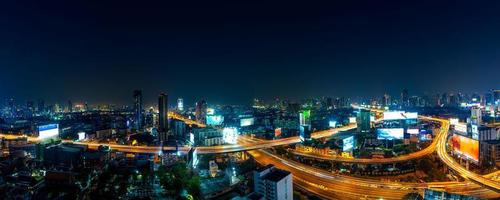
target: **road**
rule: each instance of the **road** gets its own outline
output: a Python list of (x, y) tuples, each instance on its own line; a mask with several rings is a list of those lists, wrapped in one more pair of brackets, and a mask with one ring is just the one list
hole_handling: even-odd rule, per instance
[[(229, 145), (224, 145), (204, 147), (197, 147), (198, 154), (206, 154), (229, 153), (234, 152), (251, 150), (291, 144), (301, 142), (298, 136), (280, 139), (274, 140), (259, 140), (258, 142), (250, 143), (244, 143)], [(112, 149), (123, 152), (132, 153), (158, 153), (162, 149), (158, 146), (137, 146), (125, 145), (106, 143), (100, 143), (89, 141), (85, 141), (81, 142), (69, 140), (63, 140), (63, 142), (72, 144), (87, 145), (90, 149), (95, 149), (102, 145), (108, 146)], [(345, 131), (350, 130), (356, 128), (356, 124), (351, 124), (346, 126), (338, 128), (315, 132), (312, 135), (313, 138), (319, 138), (328, 137), (341, 131)], [(31, 137), (24, 135), (12, 135), (0, 134), (0, 137), (14, 138), (17, 137), (27, 137), (29, 141), (33, 142), (37, 142), (39, 140), (35, 137)], [(187, 146), (182, 146), (177, 148), (175, 147), (163, 147), (163, 150), (178, 150), (184, 152), (188, 152), (191, 148)], [(244, 140), (250, 138), (247, 136), (242, 136), (239, 141)]]
[(484, 188), (476, 184), (469, 182), (444, 182), (420, 183), (383, 182), (377, 179), (359, 178), (343, 175), (336, 174), (283, 158), (263, 150), (247, 151), (254, 157), (256, 161), (264, 165), (272, 164), (279, 168), (292, 172), (294, 179), (294, 183), (299, 187), (314, 193), (318, 193), (323, 197), (331, 197), (331, 199), (346, 199), (344, 198), (355, 199), (365, 198), (372, 199), (377, 199), (381, 198), (388, 199), (400, 199), (406, 194), (414, 191), (422, 194), (424, 189), (429, 188), (467, 195), (471, 195), (483, 198), (500, 198), (500, 194)]
[[(455, 161), (453, 157), (448, 154), (447, 149), (448, 134), (442, 134), (436, 137), (439, 142), (437, 148), (438, 155), (443, 162), (453, 170), (466, 179), (473, 181), (479, 184), (489, 188), (495, 191), (500, 193), (500, 182), (491, 179), (475, 173), (468, 170)], [(434, 119), (433, 120), (441, 122), (443, 128), (449, 128), (449, 121), (442, 119)]]

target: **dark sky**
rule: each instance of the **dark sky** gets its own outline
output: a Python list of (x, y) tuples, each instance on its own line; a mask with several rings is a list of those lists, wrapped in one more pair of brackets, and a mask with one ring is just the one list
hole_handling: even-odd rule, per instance
[(500, 87), (500, 1), (478, 4), (474, 1), (416, 1), (412, 3), (399, 1), (342, 1), (310, 5), (288, 2), (255, 4), (238, 1), (219, 3), (212, 1), (197, 2), (187, 1), (185, 5), (168, 3), (136, 3), (92, 1), (93, 3), (30, 1), (12, 1), (0, 3), (0, 98), (14, 97), (20, 101), (42, 98), (49, 102), (71, 99), (75, 101), (126, 103), (131, 102), (132, 89), (142, 88), (147, 102), (153, 102), (160, 90), (171, 94), (171, 101), (180, 96), (190, 103), (202, 98), (215, 103), (245, 103), (255, 97), (267, 99), (275, 97), (303, 98), (313, 96), (362, 96), (381, 95), (385, 92), (396, 95), (404, 88), (408, 88), (411, 94), (446, 91), (481, 92)]

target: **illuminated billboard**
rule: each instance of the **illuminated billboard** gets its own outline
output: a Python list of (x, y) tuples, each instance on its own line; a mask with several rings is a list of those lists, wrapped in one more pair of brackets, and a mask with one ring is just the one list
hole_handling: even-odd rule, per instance
[(329, 127), (334, 128), (336, 127), (337, 122), (335, 121), (329, 121)]
[(246, 126), (250, 126), (254, 124), (254, 118), (241, 118), (240, 121), (240, 126), (242, 127)]
[(59, 136), (59, 129), (58, 124), (50, 124), (46, 125), (38, 126), (38, 139), (40, 140), (44, 140), (52, 138), (55, 138)]
[(412, 119), (416, 119), (418, 118), (418, 114), (417, 112), (413, 112), (395, 111), (388, 111), (383, 113), (383, 120), (399, 120)]
[(211, 108), (207, 108), (207, 115), (214, 115), (215, 113), (215, 109)]
[(220, 115), (210, 115), (206, 116), (206, 123), (207, 125), (216, 126), (222, 125), (223, 121), (224, 121), (224, 117)]
[(222, 130), (223, 135), (223, 139), (225, 143), (232, 144), (236, 144), (237, 142), (238, 137), (239, 133), (238, 134), (238, 129), (233, 127), (227, 127)]
[(456, 132), (467, 133), (467, 124), (463, 123), (457, 123), (459, 124), (455, 124), (454, 128)]
[(349, 117), (349, 123), (356, 123), (356, 117)]
[(450, 118), (449, 121), (450, 121), (450, 125), (455, 125), (459, 123), (459, 119), (457, 118)]
[(299, 117), (300, 125), (305, 125), (309, 124), (310, 120), (310, 115), (311, 111), (309, 110), (305, 110), (299, 113)]
[(403, 139), (404, 137), (404, 129), (402, 128), (383, 128), (381, 129), (377, 129), (377, 139), (381, 140), (385, 139), (390, 140), (399, 139)]
[(407, 133), (410, 134), (414, 134), (412, 135), (419, 134), (420, 133), (419, 129), (407, 129)]
[(86, 139), (86, 135), (85, 132), (79, 132), (78, 135), (78, 141), (81, 141)]
[(282, 128), (276, 128), (275, 131), (275, 135), (273, 136), (277, 137), (281, 136), (282, 132)]
[(476, 140), (480, 139), (479, 138), (479, 133), (478, 126), (474, 124), (471, 125), (472, 138)]
[(456, 152), (476, 162), (480, 161), (479, 160), (479, 141), (456, 134), (453, 134), (452, 138), (451, 138), (450, 142), (455, 152)]
[(343, 150), (344, 152), (349, 151), (351, 151), (354, 147), (354, 136), (349, 136), (351, 137), (348, 137), (344, 139), (343, 140)]

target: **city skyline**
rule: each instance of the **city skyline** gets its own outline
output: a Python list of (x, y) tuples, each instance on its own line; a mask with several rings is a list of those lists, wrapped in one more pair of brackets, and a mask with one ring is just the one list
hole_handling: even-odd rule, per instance
[(297, 99), (319, 96), (373, 96), (386, 93), (397, 95), (405, 87), (413, 94), (459, 91), (469, 93), (475, 91), (487, 91), (500, 84), (496, 76), (500, 71), (497, 55), (499, 41), (498, 2), (479, 4), (461, 2), (452, 4), (431, 2), (407, 3), (330, 3), (326, 5), (311, 5), (270, 3), (263, 6), (252, 4), (223, 4), (207, 3), (194, 7), (178, 3), (144, 4), (119, 3), (79, 4), (74, 2), (34, 4), (18, 3), (2, 6), (1, 22), (5, 28), (0, 33), (0, 65), (2, 69), (0, 76), (0, 99), (13, 97), (22, 101), (40, 98), (50, 102), (72, 99), (96, 103), (129, 104), (131, 90), (140, 89), (144, 91), (145, 102), (154, 102), (158, 93), (165, 92), (174, 99), (181, 97), (192, 103), (202, 99), (223, 104), (242, 104), (254, 98), (271, 99), (275, 97)]

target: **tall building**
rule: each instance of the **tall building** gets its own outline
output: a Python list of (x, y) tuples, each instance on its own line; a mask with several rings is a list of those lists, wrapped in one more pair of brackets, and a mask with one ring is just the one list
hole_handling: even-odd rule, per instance
[(158, 133), (159, 131), (159, 140), (162, 141), (166, 141), (168, 138), (168, 130), (169, 126), (168, 121), (168, 95), (164, 93), (160, 93), (158, 100), (159, 118)]
[(401, 94), (401, 103), (400, 105), (404, 107), (408, 107), (409, 105), (409, 93), (407, 89), (404, 89)]
[(482, 115), (481, 108), (477, 107), (472, 107), (471, 110), (471, 120), (472, 124), (480, 125), (482, 122)]
[(206, 104), (205, 100), (201, 100), (196, 103), (195, 113), (196, 121), (199, 123), (204, 124), (206, 123), (207, 107), (207, 102)]
[(391, 104), (391, 100), (389, 95), (388, 94), (384, 94), (382, 103), (384, 107), (385, 106), (389, 106)]
[(45, 110), (45, 104), (44, 100), (40, 99), (38, 101), (37, 107), (37, 111), (38, 113), (42, 113), (45, 112), (46, 108)]
[(73, 104), (71, 100), (68, 100), (68, 112), (73, 112)]
[(255, 194), (262, 199), (271, 200), (293, 200), (293, 186), (292, 173), (287, 171), (278, 169), (272, 165), (268, 165), (253, 172), (254, 184), (254, 190)]
[(356, 124), (357, 122), (357, 129), (358, 133), (366, 133), (370, 132), (371, 128), (370, 116), (370, 112), (369, 110), (361, 109), (357, 115)]
[(142, 129), (143, 121), (142, 110), (143, 112), (143, 102), (142, 91), (140, 90), (135, 90), (133, 91), (134, 105), (134, 123), (135, 127), (137, 130), (141, 130)]
[(179, 111), (183, 111), (184, 110), (184, 106), (183, 99), (182, 98), (178, 98), (177, 101), (177, 108)]
[(493, 100), (496, 101), (500, 101), (500, 89), (496, 90), (492, 90), (493, 96)]

